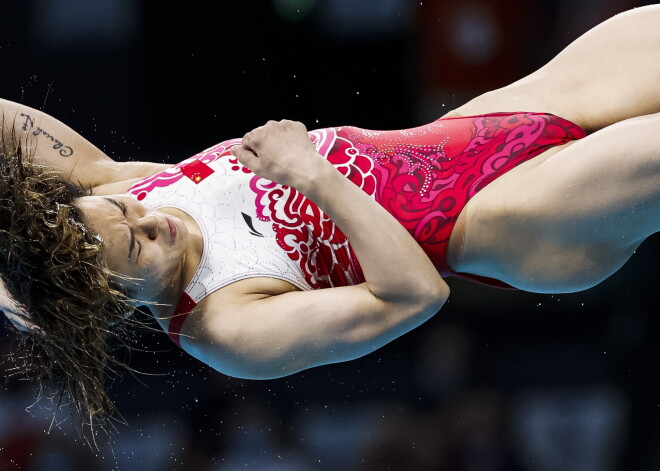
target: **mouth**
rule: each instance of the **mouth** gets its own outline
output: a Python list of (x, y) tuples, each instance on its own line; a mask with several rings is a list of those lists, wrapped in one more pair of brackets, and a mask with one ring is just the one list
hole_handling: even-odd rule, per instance
[(170, 235), (171, 245), (174, 245), (176, 239), (177, 233), (177, 229), (175, 224), (171, 218), (167, 217), (166, 218), (169, 227)]

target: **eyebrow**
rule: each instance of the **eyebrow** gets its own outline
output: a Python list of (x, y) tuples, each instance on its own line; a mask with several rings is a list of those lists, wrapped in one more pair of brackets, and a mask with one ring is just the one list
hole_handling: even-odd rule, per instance
[[(128, 257), (129, 262), (133, 254), (136, 245), (136, 241), (133, 228), (129, 226), (130, 237), (129, 252)], [(126, 205), (122, 202), (108, 197), (104, 197), (104, 199), (112, 204), (121, 210), (124, 217), (126, 213)]]

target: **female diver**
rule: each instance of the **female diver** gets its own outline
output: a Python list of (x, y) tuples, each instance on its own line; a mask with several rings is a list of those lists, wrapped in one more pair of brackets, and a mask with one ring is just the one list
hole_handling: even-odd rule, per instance
[(143, 162), (114, 162), (76, 133), (47, 114), (3, 100), (3, 151), (0, 220), (0, 266), (3, 284), (3, 309), (22, 338), (18, 367), (37, 380), (57, 380), (83, 414), (104, 419), (113, 409), (103, 386), (103, 368), (114, 360), (107, 346), (115, 331), (132, 322), (127, 315), (139, 304), (146, 305), (173, 341), (190, 354), (225, 374), (247, 378), (276, 378), (319, 365), (352, 359), (369, 353), (427, 320), (442, 307), (450, 292), (441, 275), (458, 275), (488, 284), (546, 293), (570, 292), (592, 287), (615, 272), (660, 224), (660, 6), (650, 6), (620, 14), (583, 35), (540, 70), (504, 88), (484, 94), (428, 125), (400, 131), (371, 131), (348, 126), (308, 132), (302, 124), (289, 121), (270, 122), (238, 139), (226, 141), (174, 166)]

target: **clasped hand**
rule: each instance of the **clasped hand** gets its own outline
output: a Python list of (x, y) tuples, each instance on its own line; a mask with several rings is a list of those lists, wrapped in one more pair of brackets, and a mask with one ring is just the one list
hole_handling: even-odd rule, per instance
[(233, 147), (230, 152), (245, 166), (259, 176), (282, 184), (294, 187), (304, 192), (305, 187), (313, 182), (321, 169), (328, 165), (326, 160), (320, 157), (310, 139), (306, 128), (302, 123), (286, 120), (278, 121), (271, 121), (245, 134), (240, 145)]

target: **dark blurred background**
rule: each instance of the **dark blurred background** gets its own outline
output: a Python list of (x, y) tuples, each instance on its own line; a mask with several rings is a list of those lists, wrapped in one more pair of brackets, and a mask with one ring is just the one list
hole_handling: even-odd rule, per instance
[[(132, 367), (156, 376), (126, 374), (111, 390), (128, 424), (111, 440), (98, 436), (100, 451), (90, 451), (74, 433), (70, 420), (57, 424), (47, 433), (52, 417), (46, 401), (33, 406), (35, 392), (28, 383), (12, 380), (0, 389), (0, 470), (284, 470), (597, 471), (660, 470), (660, 411), (658, 289), (658, 239), (648, 240), (621, 271), (599, 286), (582, 293), (555, 296), (501, 291), (451, 279), (452, 297), (442, 312), (423, 326), (363, 359), (315, 369), (279, 380), (259, 382), (227, 378), (175, 349), (164, 334), (142, 332), (135, 343), (150, 352), (132, 354)], [(177, 162), (217, 142), (240, 135), (269, 119), (303, 120), (310, 128), (349, 124), (371, 129), (396, 129), (424, 124), (484, 91), (506, 85), (539, 67), (587, 29), (620, 11), (650, 3), (628, 0), (265, 0), (220, 2), (121, 0), (3, 0), (0, 15), (0, 96), (43, 110), (70, 125), (115, 159)], [(12, 340), (2, 334), (0, 351), (9, 352)]]

